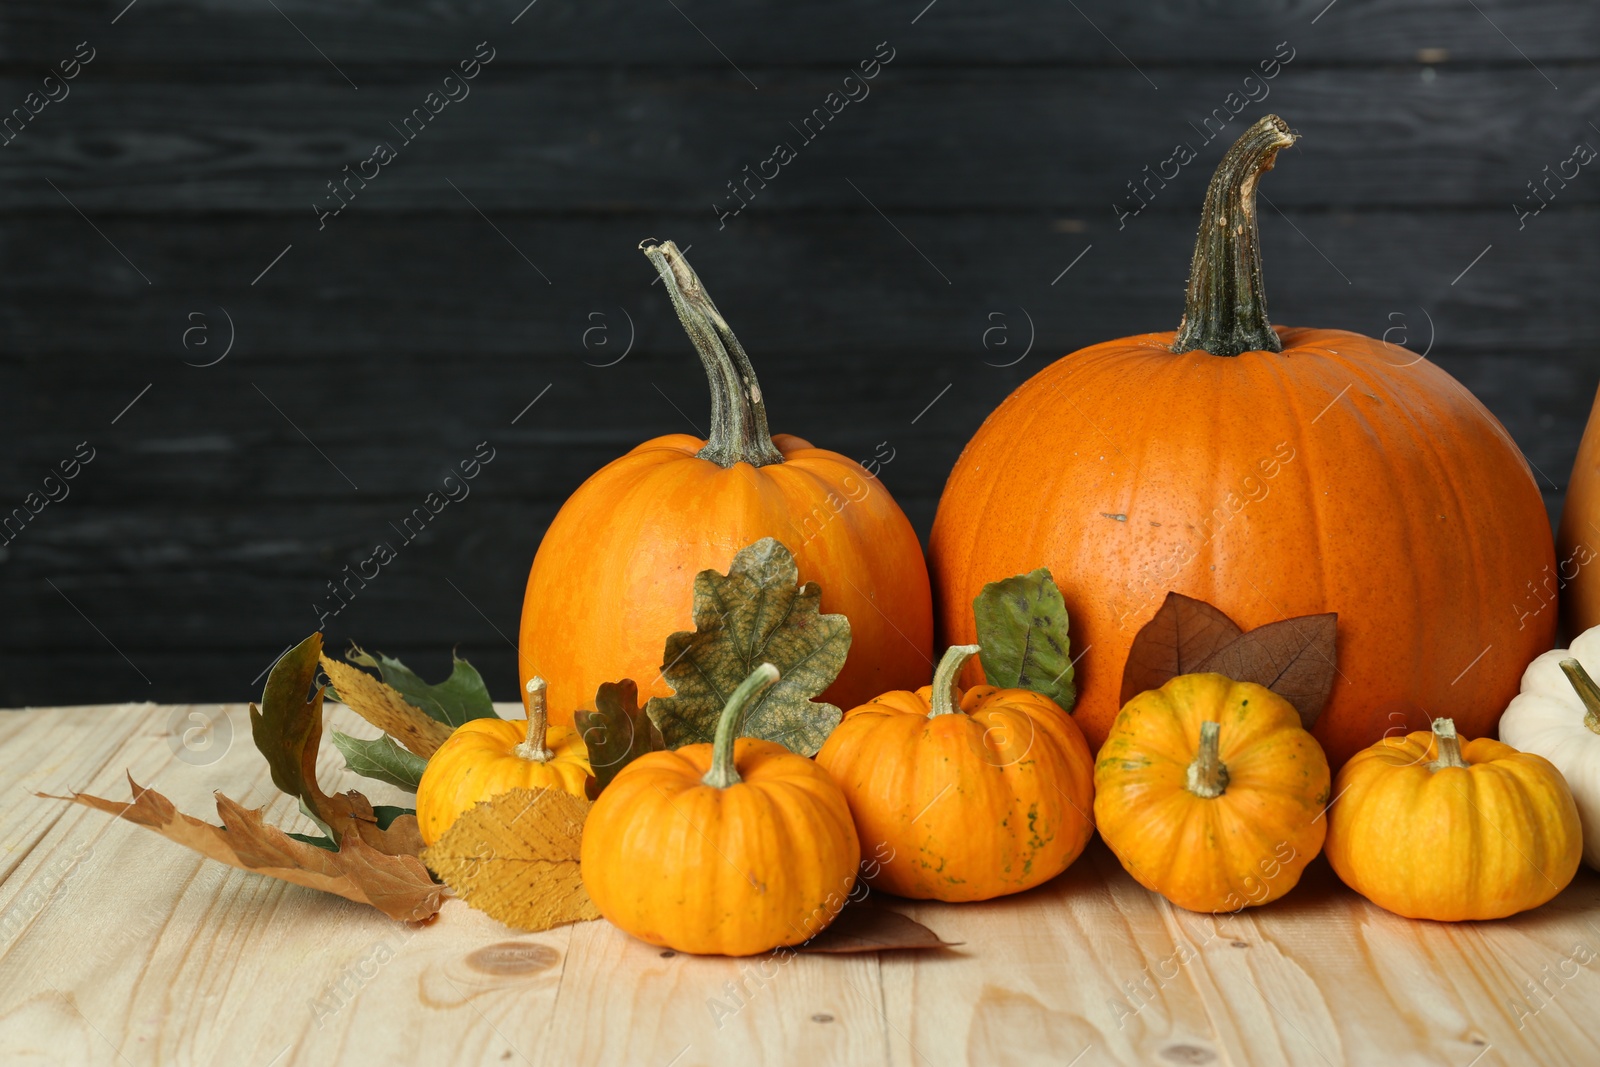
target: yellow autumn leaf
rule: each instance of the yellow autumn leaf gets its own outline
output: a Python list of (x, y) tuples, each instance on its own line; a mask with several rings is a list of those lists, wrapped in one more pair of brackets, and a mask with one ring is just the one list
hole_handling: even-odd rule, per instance
[(427, 760), (453, 731), (450, 726), (434, 719), (407, 701), (398, 691), (368, 672), (323, 655), (320, 659), (322, 668), (332, 682), (340, 701), (416, 755)]
[(435, 844), (423, 851), (422, 859), (455, 893), (473, 907), (514, 928), (535, 932), (574, 922), (601, 918), (583, 887), (579, 867), (583, 826), (591, 802), (558, 789), (514, 789), (482, 802), (458, 817)]

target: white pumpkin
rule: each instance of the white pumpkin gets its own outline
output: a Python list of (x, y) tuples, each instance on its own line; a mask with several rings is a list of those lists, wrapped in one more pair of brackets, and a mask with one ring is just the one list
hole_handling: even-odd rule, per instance
[[(1600, 678), (1600, 626), (1589, 629), (1572, 641), (1571, 648), (1551, 650), (1534, 659), (1523, 674), (1520, 694), (1512, 700), (1499, 722), (1499, 739), (1514, 748), (1547, 758), (1564, 775), (1576, 801), (1584, 834), (1583, 860), (1592, 868), (1600, 870), (1600, 691), (1591, 680)], [(1588, 694), (1583, 694), (1561, 665), (1565, 660), (1576, 660), (1590, 681)]]

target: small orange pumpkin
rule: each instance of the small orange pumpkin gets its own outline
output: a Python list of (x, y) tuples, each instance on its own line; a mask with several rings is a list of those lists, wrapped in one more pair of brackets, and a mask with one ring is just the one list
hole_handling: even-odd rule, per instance
[(470, 720), (454, 730), (429, 760), (417, 788), (417, 820), (424, 845), (433, 845), (460, 815), (478, 803), (514, 789), (555, 788), (583, 797), (591, 769), (583, 737), (573, 727), (549, 726), (546, 707), (546, 687), (542, 678), (535, 677), (525, 686), (527, 722), (486, 717)]
[(1213, 673), (1175, 676), (1160, 688), (1136, 695), (1122, 708), (1098, 757), (1095, 772), (1095, 816), (1103, 838), (1135, 880), (1179, 906), (1193, 911), (1230, 912), (1273, 901), (1294, 887), (1305, 867), (1322, 848), (1327, 824), (1322, 815), (1328, 799), (1330, 774), (1325, 755), (1288, 701), (1264, 687)]
[(1541, 905), (1556, 895), (1575, 875), (1582, 853), (1581, 825), (1575, 802), (1561, 773), (1546, 759), (1488, 738), (1460, 741), (1452, 719), (1435, 719), (1431, 730), (1383, 740), (1356, 754), (1340, 771), (1327, 837), (1327, 853), (1334, 870), (1348, 886), (1386, 910), (1411, 918), (1453, 921), (1501, 918)]
[(828, 774), (812, 761), (769, 741), (736, 737), (747, 704), (779, 678), (777, 667), (762, 663), (734, 692), (724, 708), (713, 742), (644, 755), (627, 765), (601, 794), (586, 819), (581, 850), (581, 878), (590, 897), (605, 919), (643, 941), (690, 953), (746, 956), (805, 941), (831, 923), (852, 890), (861, 851), (845, 798)]
[(982, 900), (1031, 888), (1063, 872), (1081, 853), (1093, 832), (1092, 757), (1081, 731), (1066, 712), (1047, 697), (1027, 690), (977, 686), (963, 693), (956, 684), (963, 665), (979, 648), (978, 644), (951, 647), (940, 661), (932, 684), (914, 692), (892, 691), (848, 712), (816, 757), (843, 789), (861, 839), (870, 853), (864, 877), (872, 887), (907, 897), (953, 901)]

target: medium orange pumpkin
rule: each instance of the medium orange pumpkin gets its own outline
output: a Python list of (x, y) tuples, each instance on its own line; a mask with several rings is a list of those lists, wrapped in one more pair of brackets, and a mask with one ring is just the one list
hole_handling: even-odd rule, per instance
[(591, 476), (563, 506), (545, 534), (528, 575), (518, 655), (523, 678), (538, 673), (549, 679), (554, 722), (570, 725), (573, 711), (591, 699), (602, 682), (630, 676), (639, 684), (641, 700), (671, 692), (660, 674), (663, 643), (671, 633), (692, 627), (693, 577), (703, 569), (726, 571), (736, 551), (769, 535), (784, 543), (796, 558), (802, 581), (817, 580), (824, 589), (821, 610), (850, 618), (853, 653), (823, 699), (848, 708), (888, 689), (916, 685), (932, 653), (931, 593), (919, 539), (884, 485), (855, 461), (788, 435), (769, 436), (763, 395), (744, 351), (677, 247), (668, 242), (646, 247), (705, 366), (712, 388), (711, 438), (705, 440), (679, 433), (647, 441)]
[(777, 668), (764, 663), (739, 685), (726, 704), (713, 742), (644, 755), (627, 765), (603, 791), (585, 821), (580, 869), (586, 890), (601, 914), (619, 928), (649, 943), (697, 954), (750, 955), (805, 941), (827, 926), (845, 903), (854, 884), (861, 849), (839, 786), (817, 764), (772, 742), (736, 737), (747, 704), (778, 679)]
[(583, 797), (591, 769), (584, 739), (573, 727), (549, 726), (544, 679), (535, 677), (524, 687), (527, 722), (488, 717), (473, 719), (456, 728), (427, 762), (417, 790), (416, 810), (420, 835), (425, 846), (434, 844), (457, 818), (478, 803), (514, 789), (554, 788)]
[(1561, 615), (1569, 634), (1575, 635), (1600, 625), (1600, 390), (1597, 391), (1594, 404), (1574, 462), (1562, 511), (1557, 541), (1559, 563), (1555, 575), (1545, 575), (1535, 592), (1540, 599), (1556, 599), (1558, 589)]
[(1451, 719), (1441, 718), (1428, 730), (1385, 739), (1358, 753), (1339, 773), (1326, 843), (1328, 859), (1341, 880), (1377, 905), (1404, 917), (1447, 921), (1494, 919), (1545, 904), (1570, 882), (1577, 870), (1583, 849), (1580, 817), (1563, 775), (1547, 760), (1486, 737), (1462, 742)]
[(1555, 562), (1548, 518), (1528, 464), (1498, 421), (1447, 372), (1396, 347), (1348, 331), (1271, 328), (1261, 283), (1254, 194), (1257, 180), (1294, 136), (1276, 115), (1257, 122), (1227, 153), (1209, 187), (1180, 333), (1151, 333), (1091, 346), (1059, 360), (1019, 387), (984, 423), (958, 460), (942, 495), (929, 546), (942, 641), (972, 641), (971, 603), (985, 583), (1043, 565), (1055, 575), (1085, 649), (1075, 718), (1093, 744), (1102, 744), (1118, 711), (1120, 678), (1133, 638), (1172, 590), (1215, 604), (1247, 630), (1285, 617), (1338, 612), (1340, 677), (1314, 732), (1335, 765), (1399, 725), (1426, 725), (1428, 709), (1449, 703), (1468, 732), (1488, 733), (1517, 688), (1525, 664), (1554, 642), (1556, 610), (1521, 612), (1528, 588)]
[(1028, 690), (975, 686), (963, 694), (956, 684), (962, 665), (980, 649), (973, 645), (952, 647), (942, 658), (930, 687), (886, 693), (847, 713), (815, 758), (843, 788), (860, 838), (870, 851), (864, 877), (872, 887), (907, 897), (953, 901), (983, 900), (1028, 889), (1058, 875), (1079, 856), (1093, 833), (1092, 758), (1085, 740), (1070, 716), (1049, 698)]
[(1232, 912), (1273, 901), (1292, 889), (1325, 842), (1330, 773), (1326, 758), (1291, 704), (1265, 687), (1208, 673), (1180, 675), (1131, 699), (1120, 712), (1095, 765), (1095, 818), (1105, 841), (1135, 880), (1181, 907), (1195, 911)]

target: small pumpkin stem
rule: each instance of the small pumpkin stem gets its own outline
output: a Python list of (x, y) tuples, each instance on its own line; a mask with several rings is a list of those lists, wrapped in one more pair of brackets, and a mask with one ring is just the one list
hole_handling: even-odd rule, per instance
[(657, 244), (649, 240), (639, 245), (661, 277), (680, 320), (700, 356), (709, 380), (711, 395), (711, 425), (707, 443), (697, 454), (699, 458), (710, 460), (727, 469), (742, 461), (756, 467), (784, 462), (782, 454), (772, 442), (761, 389), (748, 356), (679, 249), (671, 240)]
[(1281, 341), (1268, 321), (1258, 237), (1256, 191), (1261, 174), (1272, 168), (1278, 151), (1295, 143), (1297, 138), (1278, 115), (1266, 115), (1250, 127), (1225, 154), (1208, 187), (1199, 232), (1193, 254), (1185, 310), (1171, 350), (1178, 354), (1200, 349), (1220, 357), (1232, 357), (1248, 351), (1281, 352)]
[(773, 664), (763, 663), (754, 670), (734, 691), (726, 703), (718, 723), (714, 738), (711, 767), (701, 780), (706, 784), (718, 788), (727, 788), (742, 781), (735, 764), (735, 743), (743, 723), (747, 707), (752, 701), (778, 680), (780, 672)]
[(1588, 673), (1580, 662), (1573, 658), (1565, 658), (1558, 663), (1560, 667), (1566, 675), (1583, 704), (1585, 709), (1584, 725), (1592, 732), (1600, 734), (1600, 687)]
[(1428, 764), (1429, 769), (1435, 772), (1447, 768), (1466, 768), (1470, 766), (1461, 754), (1459, 738), (1452, 719), (1440, 718), (1432, 721), (1432, 730), (1438, 751), (1438, 758)]
[(980, 651), (980, 645), (954, 645), (947, 649), (937, 667), (931, 687), (931, 707), (928, 718), (962, 712), (959, 676), (967, 660)]
[(526, 740), (514, 747), (514, 753), (522, 759), (543, 763), (555, 757), (554, 752), (547, 747), (548, 718), (546, 694), (547, 684), (542, 677), (536, 676), (529, 680), (526, 686), (524, 701), (527, 714)]
[(1208, 721), (1201, 724), (1199, 746), (1196, 758), (1187, 769), (1186, 788), (1195, 795), (1207, 799), (1212, 799), (1224, 794), (1229, 781), (1229, 771), (1220, 758), (1219, 745), (1220, 723)]

